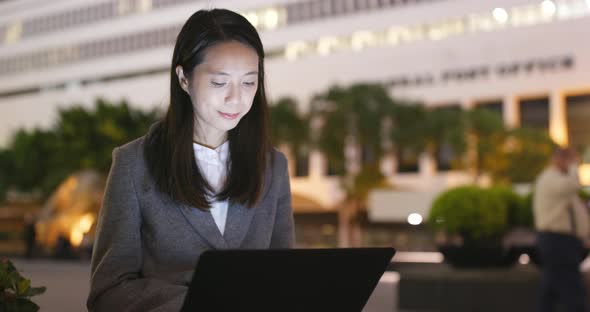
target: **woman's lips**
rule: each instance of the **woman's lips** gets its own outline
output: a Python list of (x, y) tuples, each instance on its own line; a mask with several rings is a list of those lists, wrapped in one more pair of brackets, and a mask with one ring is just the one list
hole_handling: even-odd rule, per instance
[(239, 113), (232, 114), (220, 112), (219, 113), (223, 118), (231, 120), (236, 119), (239, 115)]

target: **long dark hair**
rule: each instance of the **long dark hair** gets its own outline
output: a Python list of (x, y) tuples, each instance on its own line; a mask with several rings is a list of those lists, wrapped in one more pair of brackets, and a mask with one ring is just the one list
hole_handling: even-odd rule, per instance
[(230, 157), (228, 162), (226, 183), (216, 196), (217, 200), (234, 200), (251, 207), (260, 199), (267, 166), (267, 160), (271, 154), (271, 147), (268, 130), (268, 108), (265, 91), (264, 78), (264, 52), (262, 43), (256, 29), (243, 16), (225, 9), (199, 10), (191, 16), (183, 26), (176, 40), (170, 72), (170, 103), (165, 119), (155, 125), (146, 139), (145, 156), (149, 171), (155, 180), (159, 190), (178, 202), (202, 209), (211, 207), (206, 195), (211, 193), (212, 189), (202, 175), (196, 163), (192, 144), (195, 122), (193, 107), (190, 97), (181, 87), (175, 70), (178, 65), (182, 66), (186, 77), (191, 77), (195, 67), (203, 62), (207, 48), (217, 43), (235, 40), (252, 48), (258, 53), (258, 86), (251, 109), (241, 120), (236, 127), (228, 132)]

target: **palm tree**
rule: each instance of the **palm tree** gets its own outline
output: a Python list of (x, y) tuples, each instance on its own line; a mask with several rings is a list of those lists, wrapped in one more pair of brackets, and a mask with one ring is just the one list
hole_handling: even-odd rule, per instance
[(303, 152), (303, 150), (309, 142), (309, 124), (307, 116), (300, 114), (297, 109), (297, 103), (293, 98), (285, 97), (280, 99), (270, 106), (270, 121), (272, 142), (274, 146), (280, 146), (287, 149), (287, 153), (291, 156), (295, 156)]
[(394, 103), (385, 89), (381, 85), (363, 84), (359, 84), (344, 88), (336, 86), (331, 88), (326, 92), (315, 96), (312, 105), (312, 115), (320, 118), (323, 124), (315, 144), (326, 157), (331, 166), (339, 168), (339, 173), (343, 173), (342, 182), (347, 195), (345, 201), (339, 210), (339, 242), (343, 247), (360, 244), (360, 210), (366, 206), (366, 197), (370, 189), (384, 184), (384, 178), (379, 169), (378, 163), (385, 150), (383, 142), (391, 139), (383, 130), (386, 120), (392, 116)]
[(474, 179), (474, 183), (478, 182), (482, 174), (489, 171), (490, 165), (497, 161), (494, 155), (498, 155), (497, 150), (503, 148), (507, 135), (502, 118), (497, 113), (481, 108), (475, 108), (464, 113), (465, 133), (468, 147), (467, 152), (467, 166), (472, 172)]
[(429, 157), (434, 158), (441, 148), (446, 145), (450, 147), (455, 155), (464, 153), (466, 143), (464, 135), (465, 124), (462, 111), (456, 109), (438, 108), (431, 109), (425, 107), (420, 103), (416, 103), (409, 105), (399, 105), (395, 106), (394, 119), (394, 126), (391, 134), (397, 147), (426, 153)]

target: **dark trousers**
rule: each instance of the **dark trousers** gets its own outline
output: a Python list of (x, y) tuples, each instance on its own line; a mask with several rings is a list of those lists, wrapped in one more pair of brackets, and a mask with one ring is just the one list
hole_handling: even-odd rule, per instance
[(577, 312), (585, 312), (589, 311), (587, 302), (586, 291), (584, 284), (582, 275), (579, 269), (579, 265), (583, 259), (583, 246), (581, 241), (574, 236), (554, 233), (542, 232), (537, 235), (537, 242), (541, 258), (542, 269), (539, 304), (538, 311), (542, 312), (555, 311), (556, 305), (559, 304), (565, 307), (566, 311)]

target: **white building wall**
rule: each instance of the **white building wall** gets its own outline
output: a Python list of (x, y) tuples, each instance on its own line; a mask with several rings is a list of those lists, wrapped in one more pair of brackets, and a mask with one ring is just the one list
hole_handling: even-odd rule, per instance
[[(267, 59), (268, 92), (272, 100), (282, 96), (295, 96), (305, 110), (311, 97), (335, 84), (346, 85), (362, 81), (383, 82), (402, 77), (432, 76), (434, 83), (430, 85), (392, 87), (393, 96), (423, 101), (430, 105), (453, 103), (467, 104), (484, 99), (504, 100), (505, 123), (515, 127), (518, 123), (517, 99), (533, 95), (547, 95), (551, 102), (551, 135), (562, 143), (567, 141), (563, 116), (563, 96), (571, 93), (590, 92), (590, 35), (590, 2), (588, 13), (576, 19), (556, 20), (544, 24), (516, 27), (511, 26), (487, 32), (467, 33), (436, 41), (422, 40), (369, 48), (360, 51), (344, 50), (323, 56), (314, 53), (290, 62), (283, 57)], [(49, 127), (55, 120), (57, 108), (78, 103), (89, 105), (99, 96), (115, 101), (125, 98), (132, 104), (143, 108), (166, 107), (169, 83), (169, 74), (163, 73), (106, 83), (97, 83), (81, 86), (77, 82), (81, 80), (169, 66), (173, 46), (169, 46), (19, 74), (0, 76), (0, 93), (20, 88), (40, 86), (44, 88), (42, 92), (20, 96), (0, 98), (0, 146), (5, 145), (12, 132), (19, 127)], [(349, 36), (359, 31), (383, 31), (390, 27), (431, 24), (459, 17), (467, 18), (473, 14), (490, 14), (495, 7), (511, 8), (526, 5), (540, 5), (540, 0), (506, 0), (484, 1), (462, 0), (441, 0), (318, 20), (261, 32), (263, 42), (269, 51), (299, 40), (312, 41), (331, 36)], [(180, 25), (196, 10), (201, 8), (226, 7), (237, 10), (250, 10), (290, 2), (285, 0), (221, 1), (201, 1), (128, 16), (23, 40), (14, 44), (0, 46), (0, 58), (16, 55), (47, 48), (173, 25)], [(90, 0), (63, 0), (47, 5), (47, 1), (21, 0), (0, 5), (0, 24), (98, 2)], [(292, 188), (326, 205), (333, 205), (343, 196), (335, 183), (317, 172), (326, 172), (316, 154), (311, 162), (311, 177), (294, 179)], [(442, 174), (395, 175), (396, 183), (419, 189), (437, 190), (466, 180), (463, 174)], [(499, 77), (497, 67), (516, 62), (542, 61), (571, 56), (573, 67)], [(443, 72), (463, 71), (482, 66), (489, 67), (488, 77), (467, 81), (442, 82)], [(51, 89), (58, 83), (67, 83), (66, 89)], [(565, 0), (569, 2), (585, 3), (581, 0)]]

